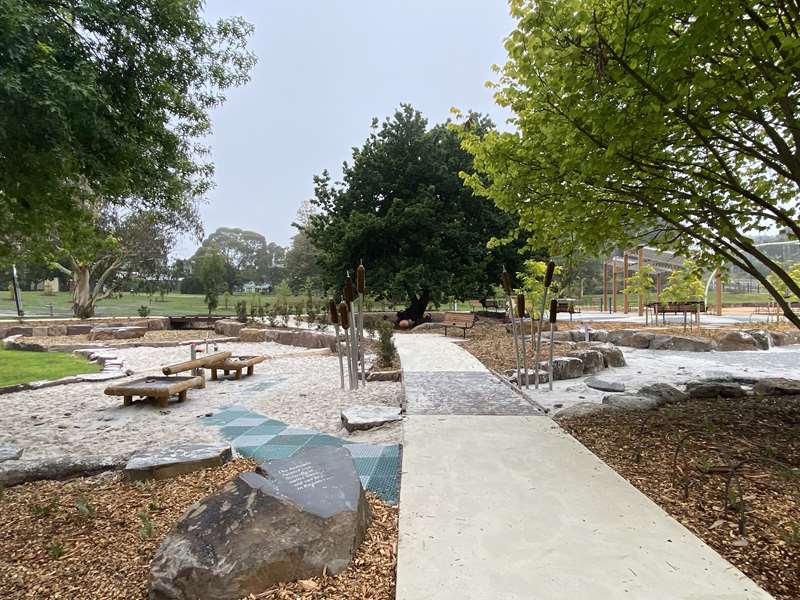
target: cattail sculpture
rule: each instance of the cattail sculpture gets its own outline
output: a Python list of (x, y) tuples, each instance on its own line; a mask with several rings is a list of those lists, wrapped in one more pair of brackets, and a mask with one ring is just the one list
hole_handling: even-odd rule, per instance
[(548, 367), (548, 376), (549, 390), (553, 391), (553, 360), (554, 338), (554, 326), (556, 322), (558, 304), (556, 299), (552, 299), (550, 305), (550, 312), (549, 316), (550, 328), (550, 341)]
[(343, 360), (341, 351), (340, 340), (339, 322), (337, 308), (335, 301), (331, 298), (328, 303), (329, 313), (329, 318), (334, 327), (335, 333), (335, 342), (340, 371), (340, 380), (341, 388), (345, 389), (344, 378), (344, 373)]
[(517, 327), (512, 299), (511, 275), (504, 267), (501, 276), (502, 285), (506, 294), (512, 326), (512, 335), (514, 342), (516, 362), (516, 380), (518, 385), (521, 385), (521, 376), (519, 347)]
[(539, 365), (541, 346), (542, 329), (544, 321), (544, 312), (547, 305), (546, 302), (548, 291), (551, 284), (554, 273), (555, 265), (554, 261), (549, 261), (547, 265), (544, 281), (544, 289), (542, 295), (542, 304), (541, 311), (539, 315), (537, 337), (535, 352), (535, 360), (534, 369), (535, 387), (538, 391), (539, 377)]
[(338, 320), (344, 330), (345, 340), (345, 347), (347, 348), (348, 366), (350, 389), (357, 387), (357, 381), (355, 377), (355, 373), (353, 368), (352, 355), (352, 343), (351, 339), (352, 335), (349, 331), (350, 327), (350, 311), (345, 300), (338, 305)]
[[(363, 337), (364, 316), (363, 311), (363, 303), (366, 290), (365, 283), (365, 268), (362, 260), (356, 271), (356, 290), (358, 294), (358, 339), (360, 344)], [(359, 357), (361, 369), (362, 385), (366, 386), (366, 377), (365, 358), (363, 349), (359, 347)]]
[(350, 357), (352, 370), (354, 381), (354, 387), (358, 389), (359, 371), (359, 362), (358, 358), (360, 353), (359, 346), (358, 331), (356, 320), (356, 311), (354, 306), (355, 292), (354, 283), (348, 271), (346, 278), (344, 288), (344, 297), (348, 307), (350, 323), (351, 357)]
[(525, 296), (521, 293), (517, 295), (517, 315), (520, 320), (520, 341), (523, 365), (524, 369), (524, 377), (525, 387), (528, 388), (529, 384), (528, 365), (524, 330), (523, 323), (524, 325), (525, 305)]

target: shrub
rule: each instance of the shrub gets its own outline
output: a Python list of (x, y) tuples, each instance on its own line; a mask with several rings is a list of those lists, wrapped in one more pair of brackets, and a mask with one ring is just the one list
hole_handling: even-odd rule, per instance
[(64, 547), (59, 541), (54, 541), (46, 547), (47, 552), (50, 557), (54, 560), (58, 560), (64, 553)]
[(149, 316), (151, 311), (149, 307), (145, 305), (140, 305), (140, 306), (137, 311), (139, 316), (142, 317), (147, 317)]
[(149, 539), (153, 537), (154, 533), (154, 524), (149, 514), (144, 512), (136, 513), (142, 524), (139, 530), (139, 535), (141, 539)]
[(237, 316), (237, 320), (242, 323), (246, 323), (248, 319), (247, 316), (247, 302), (243, 300), (238, 302), (237, 302), (235, 307)]
[(378, 337), (379, 335), (378, 345), (379, 363), (381, 367), (391, 367), (396, 352), (396, 348), (393, 340), (394, 330), (393, 325), (388, 321), (383, 320), (378, 323)]

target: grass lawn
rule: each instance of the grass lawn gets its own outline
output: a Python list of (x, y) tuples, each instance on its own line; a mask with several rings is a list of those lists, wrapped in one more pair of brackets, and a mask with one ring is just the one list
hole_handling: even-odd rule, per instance
[(41, 380), (52, 380), (72, 375), (94, 372), (99, 372), (99, 365), (66, 353), (54, 352), (37, 352), (0, 349), (0, 387)]

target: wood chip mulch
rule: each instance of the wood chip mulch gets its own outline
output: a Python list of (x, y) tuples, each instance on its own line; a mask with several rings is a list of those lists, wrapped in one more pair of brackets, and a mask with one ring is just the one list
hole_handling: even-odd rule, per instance
[[(116, 473), (61, 482), (48, 481), (25, 484), (0, 491), (0, 599), (54, 598), (75, 599), (124, 599), (147, 598), (150, 563), (164, 537), (189, 506), (208, 495), (241, 472), (254, 469), (255, 462), (239, 458), (222, 466), (162, 481), (131, 484), (122, 481)], [(302, 581), (268, 590), (257, 597), (270, 599), (349, 598), (391, 600), (394, 596), (398, 509), (368, 495), (374, 518), (353, 565), (339, 576)]]
[[(487, 367), (498, 372), (516, 368), (516, 354), (512, 334), (507, 331), (505, 325), (492, 323), (478, 323), (471, 329), (466, 341), (460, 343), (463, 348), (475, 356)], [(526, 331), (526, 351), (529, 369), (533, 368), (535, 354), (531, 345), (530, 331)], [(549, 352), (549, 330), (545, 328), (542, 334), (542, 343), (543, 353), (539, 360), (546, 360)], [(554, 356), (562, 356), (574, 349), (568, 344), (561, 344), (557, 342), (554, 345)], [(559, 326), (562, 331), (566, 327)]]
[[(797, 600), (800, 596), (800, 396), (760, 399), (691, 401), (685, 404), (666, 406), (654, 411), (597, 413), (593, 415), (562, 420), (560, 424), (593, 452), (674, 517), (779, 600)], [(732, 485), (725, 491), (732, 467), (739, 476), (731, 478)]]

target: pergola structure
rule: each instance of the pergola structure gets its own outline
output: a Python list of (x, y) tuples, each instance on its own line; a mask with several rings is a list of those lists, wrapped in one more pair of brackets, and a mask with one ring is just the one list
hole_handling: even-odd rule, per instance
[[(666, 278), (672, 272), (682, 267), (683, 259), (671, 252), (658, 250), (643, 246), (637, 248), (625, 250), (608, 258), (603, 264), (603, 291), (601, 299), (601, 312), (618, 312), (617, 297), (620, 286), (623, 292), (623, 313), (630, 313), (630, 298), (626, 290), (628, 276), (643, 269), (646, 263), (654, 268), (654, 280), (656, 294), (659, 298)], [(721, 316), (722, 298), (721, 275), (718, 270), (715, 275), (716, 289), (716, 313)], [(645, 311), (645, 298), (639, 294), (638, 301), (638, 315), (643, 315)]]

